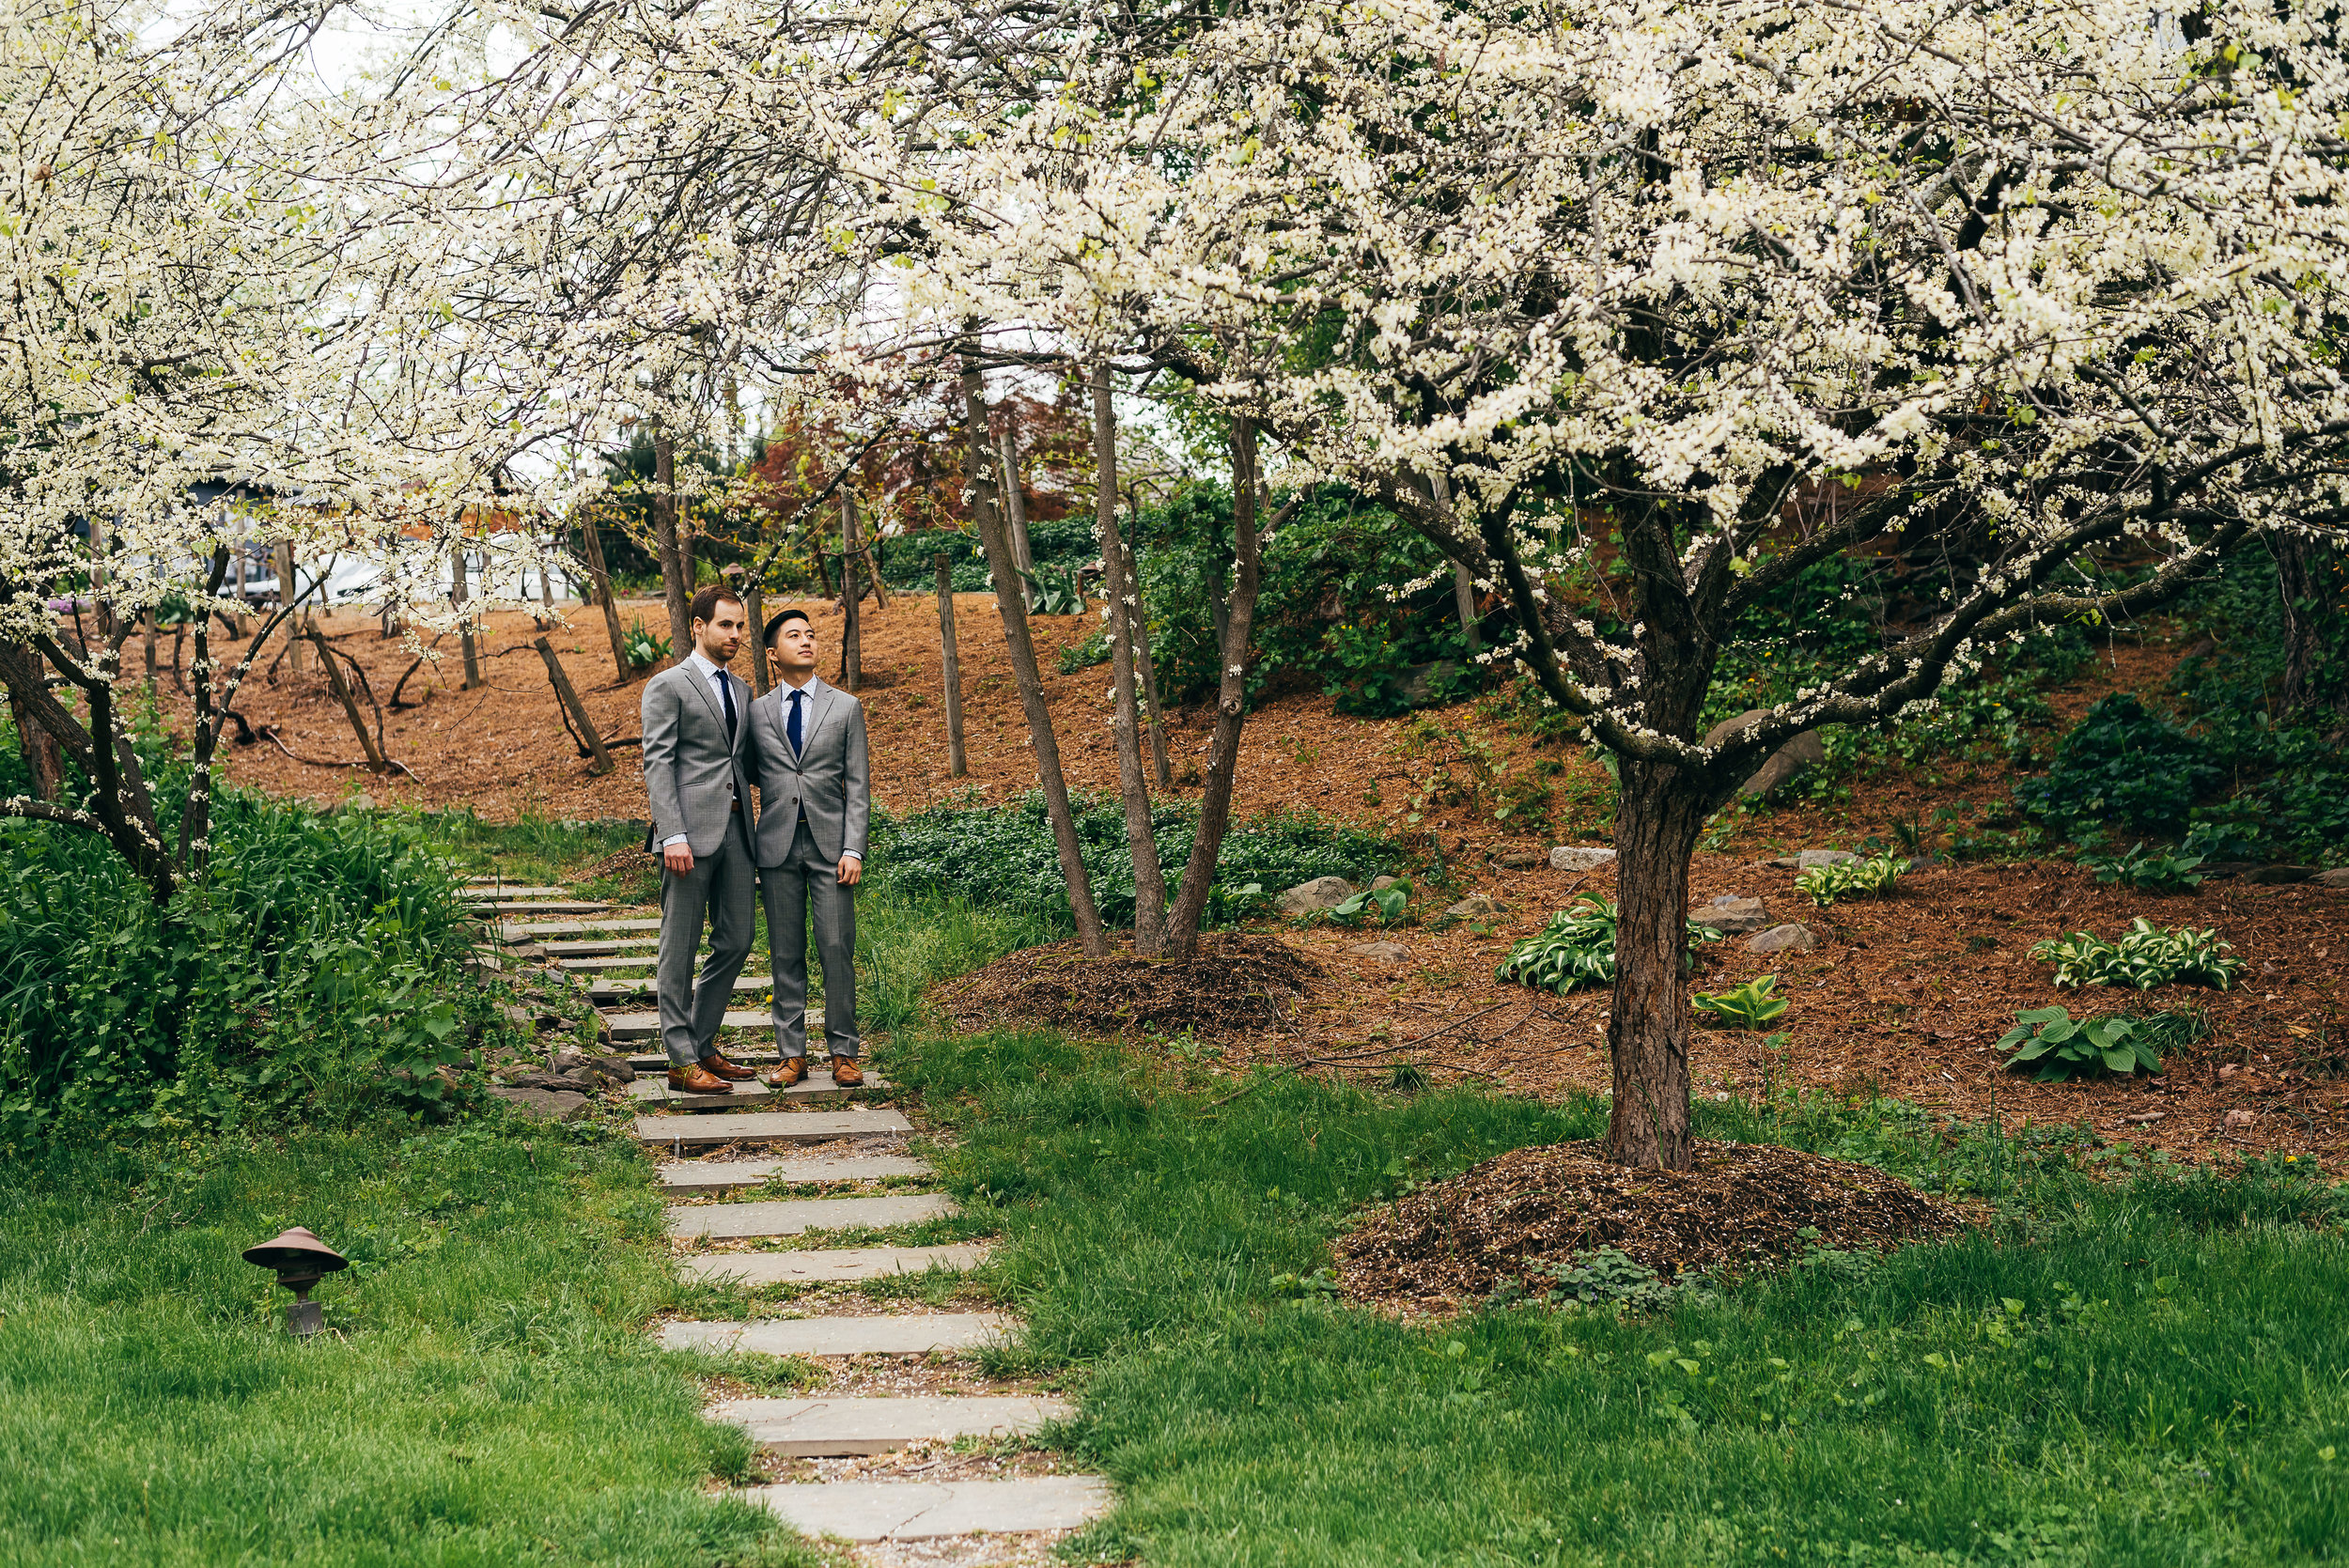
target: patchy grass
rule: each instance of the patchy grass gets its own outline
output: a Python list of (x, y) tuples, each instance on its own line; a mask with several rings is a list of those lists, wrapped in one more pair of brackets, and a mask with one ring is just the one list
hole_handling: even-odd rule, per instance
[(1584, 1096), (1555, 1106), (1464, 1091), (1390, 1097), (1288, 1079), (1198, 1079), (1139, 1051), (1035, 1033), (902, 1039), (891, 1065), (959, 1136), (939, 1158), (966, 1203), (999, 1205), (1006, 1237), (988, 1281), (1027, 1314), (1029, 1332), (997, 1370), (1087, 1367), (1081, 1416), (1060, 1437), (1120, 1483), (1123, 1506), (1084, 1538), (1089, 1551), (1160, 1564), (2279, 1562), (2332, 1554), (2349, 1539), (2349, 1326), (2336, 1309), (2349, 1276), (2335, 1189), (2279, 1160), (2226, 1173), (2107, 1159), (2061, 1130), (2021, 1141), (1937, 1126), (1900, 1104), (1803, 1099), (1703, 1107), (1704, 1134), (1766, 1140), (1875, 1163), (1932, 1189), (1986, 1200), (1999, 1218), (1987, 1229), (1878, 1257), (1830, 1250), (1720, 1290), (1684, 1293), (1654, 1316), (1511, 1305), (1439, 1322), (1402, 1323), (1334, 1301), (1328, 1244), (1363, 1208), (1507, 1148), (1593, 1135), (1604, 1106)]

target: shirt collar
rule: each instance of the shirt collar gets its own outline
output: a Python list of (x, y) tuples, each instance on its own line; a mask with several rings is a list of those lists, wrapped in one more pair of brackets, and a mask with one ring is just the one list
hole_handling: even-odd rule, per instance
[(718, 673), (720, 667), (695, 648), (687, 655), (687, 662), (693, 666), (707, 682)]

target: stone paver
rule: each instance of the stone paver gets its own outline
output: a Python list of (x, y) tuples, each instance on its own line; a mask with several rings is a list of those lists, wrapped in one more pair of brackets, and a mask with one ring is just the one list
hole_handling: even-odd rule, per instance
[(925, 1438), (999, 1437), (1027, 1433), (1047, 1421), (1067, 1416), (1069, 1407), (1058, 1400), (1022, 1396), (828, 1397), (723, 1400), (708, 1409), (709, 1420), (740, 1425), (760, 1447), (786, 1458), (867, 1455), (887, 1452)]
[(495, 881), (474, 880), (462, 884), (462, 890), (468, 899), (475, 901), (552, 898), (568, 898), (571, 890), (561, 886), (511, 884)]
[[(589, 999), (599, 1003), (643, 1000), (652, 994), (655, 983), (653, 977), (597, 979), (588, 988)], [(772, 989), (771, 976), (765, 974), (737, 976), (731, 986), (732, 992), (743, 994), (763, 994)]]
[(609, 944), (598, 943), (546, 943), (550, 955), (558, 957), (555, 967), (566, 971), (594, 974), (621, 970), (641, 970), (652, 967), (657, 961), (657, 937), (640, 944), (639, 950), (628, 954), (589, 956), (560, 956), (579, 947), (593, 947), (600, 950)]
[[(659, 1014), (655, 1011), (607, 1014), (614, 1041), (625, 1041), (658, 1038), (660, 1033)], [(722, 1029), (773, 1029), (773, 1020), (770, 1009), (730, 1009), (723, 1015)]]
[[(780, 1093), (755, 1080), (743, 1080), (728, 1093), (699, 1094), (670, 1089), (665, 1078), (666, 1058), (652, 1058), (645, 1066), (659, 1076), (641, 1078), (630, 1085), (627, 1093), (637, 1100), (662, 1105), (672, 1110), (723, 1110), (728, 1108), (779, 1103), (787, 1105), (818, 1104), (848, 1099), (863, 1093), (889, 1088), (887, 1079), (870, 1074), (860, 1086), (844, 1087), (835, 1083), (828, 1072), (813, 1074)], [(771, 1063), (776, 1059), (770, 1051), (756, 1056), (727, 1054), (739, 1066)]]
[(638, 935), (619, 935), (607, 938), (545, 941), (542, 945), (550, 956), (618, 954), (624, 950), (642, 950), (644, 955), (641, 960), (630, 958), (630, 963), (653, 964), (657, 952), (659, 936), (657, 930)]
[(556, 899), (502, 900), (492, 901), (469, 900), (465, 907), (472, 913), (509, 917), (530, 915), (588, 915), (611, 910), (612, 906), (603, 902)]
[(751, 1285), (865, 1280), (927, 1272), (933, 1268), (957, 1272), (984, 1262), (988, 1250), (983, 1243), (959, 1243), (931, 1247), (837, 1249), (765, 1252), (705, 1254), (681, 1260), (678, 1270), (686, 1280), (695, 1281), (733, 1281)]
[(636, 1119), (636, 1135), (647, 1144), (701, 1146), (734, 1141), (787, 1142), (820, 1142), (841, 1138), (912, 1131), (911, 1124), (897, 1110), (877, 1109), (836, 1111), (775, 1111), (688, 1115), (643, 1114)]
[(916, 1355), (975, 1348), (1003, 1341), (1012, 1327), (1012, 1319), (993, 1313), (918, 1313), (904, 1315), (830, 1316), (754, 1322), (672, 1322), (662, 1326), (659, 1342), (664, 1349), (734, 1351), (781, 1356)]
[(1108, 1511), (1113, 1499), (1108, 1480), (1093, 1476), (1050, 1476), (1008, 1480), (947, 1483), (856, 1482), (750, 1488), (739, 1496), (769, 1507), (802, 1534), (864, 1542), (925, 1540), (968, 1534), (1028, 1532), (1072, 1529)]
[(662, 1163), (656, 1177), (661, 1191), (676, 1194), (707, 1193), (762, 1184), (770, 1179), (787, 1183), (809, 1183), (876, 1180), (894, 1177), (921, 1177), (935, 1174), (927, 1162), (906, 1155), (828, 1157), (799, 1156), (717, 1162), (684, 1161)]
[(539, 923), (506, 922), (501, 926), (500, 940), (511, 944), (558, 938), (582, 938), (606, 934), (631, 933), (658, 933), (661, 924), (658, 917), (646, 918), (627, 918), (599, 921), (572, 921)]
[(954, 1201), (945, 1194), (929, 1193), (775, 1200), (718, 1204), (672, 1206), (667, 1213), (667, 1231), (671, 1236), (755, 1237), (801, 1234), (810, 1230), (910, 1225), (957, 1213)]

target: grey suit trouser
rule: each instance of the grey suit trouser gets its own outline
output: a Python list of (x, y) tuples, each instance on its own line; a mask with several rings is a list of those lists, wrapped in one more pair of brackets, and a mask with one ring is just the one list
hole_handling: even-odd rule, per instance
[[(733, 815), (724, 840), (715, 854), (695, 856), (692, 869), (682, 876), (663, 870), (661, 924), (657, 970), (658, 1014), (663, 1046), (673, 1065), (690, 1065), (712, 1054), (735, 983), (754, 941), (756, 866), (747, 835), (746, 815)], [(696, 981), (694, 960), (706, 919), (709, 929), (710, 953)]]
[(806, 1017), (808, 915), (813, 905), (816, 940), (824, 980), (824, 1029), (829, 1053), (855, 1060), (860, 1047), (856, 1022), (854, 957), (855, 939), (854, 890), (838, 884), (836, 859), (827, 859), (817, 849), (811, 833), (801, 827), (782, 865), (762, 868), (760, 875), (772, 965), (773, 1014), (780, 1054), (787, 1058), (804, 1056), (807, 1050)]

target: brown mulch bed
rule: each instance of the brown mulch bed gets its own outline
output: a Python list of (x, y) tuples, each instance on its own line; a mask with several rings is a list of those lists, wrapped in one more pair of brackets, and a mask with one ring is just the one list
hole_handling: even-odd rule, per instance
[(1548, 1284), (1533, 1269), (1599, 1249), (1614, 1249), (1667, 1279), (1687, 1273), (1735, 1274), (1799, 1255), (1809, 1248), (1870, 1251), (1954, 1233), (1970, 1222), (1959, 1206), (1921, 1193), (1875, 1168), (1771, 1145), (1702, 1142), (1694, 1173), (1637, 1170), (1604, 1162), (1595, 1142), (1576, 1142), (1510, 1152), (1397, 1201), (1337, 1244), (1340, 1281), (1346, 1295), (1358, 1299), (1424, 1305), (1463, 1304), (1484, 1298), (1505, 1280), (1537, 1292)]
[(1318, 962), (1277, 938), (1231, 933), (1203, 935), (1197, 957), (1186, 961), (1135, 956), (1126, 948), (1101, 959), (1087, 959), (1075, 939), (1024, 950), (934, 988), (934, 999), (958, 1030), (974, 1031), (1012, 1022), (1031, 1023), (1083, 1034), (1118, 1034), (1143, 1028), (1215, 1037), (1293, 1029), (1298, 999), (1320, 973)]

